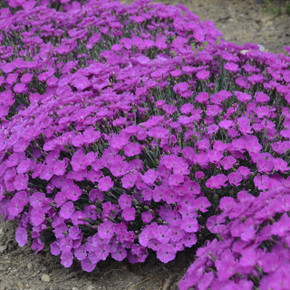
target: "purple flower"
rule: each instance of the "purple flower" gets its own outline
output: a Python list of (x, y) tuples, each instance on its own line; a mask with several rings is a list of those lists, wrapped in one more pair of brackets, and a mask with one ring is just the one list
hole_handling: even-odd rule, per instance
[(26, 229), (22, 227), (18, 227), (15, 233), (15, 237), (16, 241), (20, 247), (22, 247), (26, 245), (28, 236), (27, 234), (27, 230)]
[(88, 257), (82, 260), (81, 261), (81, 266), (83, 270), (87, 272), (91, 272), (95, 269), (96, 265), (96, 263), (93, 263)]
[(256, 92), (254, 96), (254, 99), (255, 97), (257, 103), (267, 103), (270, 99), (270, 97), (266, 94), (262, 92)]
[(22, 83), (17, 83), (14, 87), (14, 92), (17, 93), (25, 93), (27, 92), (27, 88), (26, 84)]
[(169, 176), (168, 181), (169, 185), (172, 186), (176, 186), (184, 182), (184, 176), (180, 174), (173, 174)]
[(232, 73), (236, 73), (240, 71), (240, 70), (239, 66), (235, 63), (231, 62), (229, 62), (225, 64), (224, 67), (225, 69)]
[(249, 102), (252, 98), (252, 96), (246, 93), (238, 91), (234, 91), (235, 96), (237, 97), (240, 102), (245, 103)]
[(286, 213), (284, 213), (278, 222), (274, 223), (271, 227), (271, 232), (274, 236), (275, 235), (282, 237), (286, 235), (285, 234), (289, 231), (290, 225), (290, 219)]
[(204, 80), (208, 79), (210, 75), (210, 71), (204, 70), (200, 71), (196, 74), (196, 75), (199, 80)]
[(251, 173), (250, 169), (244, 166), (240, 166), (237, 170), (236, 172), (240, 174), (245, 180)]
[(225, 168), (223, 169), (228, 170), (232, 168), (236, 162), (236, 159), (232, 156), (226, 156), (228, 157), (224, 157), (220, 162), (220, 164)]
[(181, 226), (181, 230), (182, 229), (189, 233), (197, 232), (198, 230), (198, 223), (196, 219), (188, 217), (187, 217), (183, 219), (180, 226)]
[(65, 203), (61, 206), (60, 213), (59, 212), (60, 216), (61, 217), (65, 219), (69, 219), (73, 213), (74, 213), (75, 209), (74, 205), (72, 201), (69, 201)]
[(145, 183), (149, 185), (153, 185), (158, 176), (158, 172), (152, 169), (148, 169), (150, 170), (146, 171), (142, 177)]
[(205, 176), (203, 172), (201, 171), (197, 171), (195, 174), (195, 178), (197, 179), (201, 179)]
[(44, 208), (40, 208), (36, 207), (38, 208), (32, 208), (30, 212), (30, 220), (32, 225), (34, 226), (38, 226), (42, 224), (45, 220), (45, 213), (43, 209)]
[(145, 225), (146, 224), (147, 224), (151, 222), (153, 218), (153, 214), (150, 212), (144, 212), (141, 214), (141, 218)]
[(159, 244), (157, 247), (157, 257), (161, 262), (166, 263), (175, 259), (176, 253), (175, 249), (172, 244), (167, 243), (169, 244)]
[(114, 234), (115, 227), (113, 223), (110, 221), (104, 221), (98, 228), (98, 235), (101, 239), (105, 239), (108, 240), (112, 238)]
[(206, 184), (207, 187), (212, 189), (215, 188), (219, 188), (225, 186), (226, 186), (226, 181), (227, 183), (228, 179), (224, 174), (218, 174), (218, 175), (210, 177), (207, 181)]
[(61, 259), (61, 264), (66, 268), (72, 267), (71, 266), (73, 262), (73, 253), (72, 255), (71, 251), (65, 251), (64, 253), (63, 251), (60, 257)]
[(92, 203), (98, 200), (103, 201), (104, 198), (102, 192), (96, 189), (92, 189), (89, 194), (89, 198)]
[(122, 181), (123, 188), (128, 189), (134, 187), (135, 184), (137, 180), (137, 175), (135, 174), (130, 173), (126, 174), (126, 175), (122, 177), (121, 181)]
[(100, 178), (98, 185), (98, 188), (102, 191), (107, 191), (111, 188), (112, 188), (114, 184), (112, 180), (109, 176), (104, 177)]
[(233, 172), (228, 175), (228, 180), (231, 185), (239, 186), (241, 181), (242, 181), (242, 177), (239, 173)]
[(112, 258), (118, 261), (122, 261), (126, 258), (127, 254), (127, 251), (120, 245), (119, 245), (116, 250), (115, 252), (111, 253)]
[(220, 112), (221, 110), (219, 106), (217, 105), (209, 105), (207, 106), (207, 110), (206, 112), (207, 116), (213, 116), (211, 117), (217, 116)]
[(50, 244), (50, 247), (51, 251), (50, 249), (51, 254), (55, 256), (59, 255), (61, 251), (59, 246), (58, 242), (54, 241), (54, 242)]
[(135, 220), (135, 215), (136, 211), (135, 208), (131, 207), (126, 207), (122, 212), (122, 218), (126, 221), (131, 221)]
[(85, 155), (82, 149), (78, 149), (74, 154), (72, 158), (71, 163), (72, 166), (74, 171), (80, 171), (84, 169), (86, 169), (87, 165), (88, 165), (86, 161), (85, 160)]
[(17, 216), (23, 211), (24, 207), (28, 202), (27, 192), (25, 191), (19, 191), (13, 196), (9, 203), (8, 208), (8, 212), (12, 217), (16, 217)]
[(139, 144), (135, 143), (130, 143), (126, 145), (123, 150), (124, 150), (124, 154), (129, 157), (132, 157), (141, 153), (141, 148)]
[(235, 274), (237, 266), (238, 266), (230, 250), (226, 250), (221, 257), (221, 259), (216, 261), (215, 264), (215, 265), (217, 269), (218, 278), (222, 281), (225, 281)]
[(209, 98), (209, 94), (206, 92), (202, 92), (200, 93), (195, 97), (195, 101), (199, 103), (207, 103), (207, 102)]
[(129, 172), (129, 165), (128, 163), (124, 161), (119, 161), (121, 162), (117, 162), (111, 165), (110, 168), (111, 173), (116, 177), (120, 177), (124, 175)]
[(132, 199), (129, 195), (125, 194), (122, 194), (119, 199), (118, 202), (122, 210), (124, 210), (126, 208), (130, 208), (132, 204)]
[(27, 73), (25, 75), (24, 73), (20, 80), (22, 83), (27, 84), (31, 82), (33, 77), (33, 74)]

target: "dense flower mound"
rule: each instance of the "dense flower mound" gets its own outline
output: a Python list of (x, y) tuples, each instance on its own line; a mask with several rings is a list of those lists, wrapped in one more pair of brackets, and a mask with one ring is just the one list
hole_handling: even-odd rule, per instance
[(160, 261), (167, 263), (186, 247), (197, 247), (196, 258), (179, 285), (182, 290), (192, 287), (199, 289), (286, 289), (290, 282), (288, 272), (290, 265), (290, 179), (289, 175), (290, 123), (290, 56), (260, 52), (257, 45), (238, 46), (224, 41), (212, 22), (201, 22), (199, 18), (181, 5), (167, 6), (142, 0), (126, 6), (116, 1), (19, 0), (7, 0), (0, 10), (0, 213), (6, 219), (17, 220), (16, 240), (22, 248), (30, 238), (36, 254), (48, 245), (52, 255), (60, 255), (61, 263), (69, 268), (75, 259), (80, 261), (83, 271), (92, 272), (98, 262), (110, 256), (117, 261), (128, 259), (131, 263), (144, 262), (150, 250), (155, 252)]

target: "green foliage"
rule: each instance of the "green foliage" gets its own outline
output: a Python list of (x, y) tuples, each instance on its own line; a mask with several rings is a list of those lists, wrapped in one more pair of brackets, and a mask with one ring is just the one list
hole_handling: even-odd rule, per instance
[(275, 17), (277, 17), (283, 14), (290, 15), (290, 1), (288, 0), (265, 0), (263, 1), (265, 5), (263, 9), (263, 11), (269, 13), (274, 14)]

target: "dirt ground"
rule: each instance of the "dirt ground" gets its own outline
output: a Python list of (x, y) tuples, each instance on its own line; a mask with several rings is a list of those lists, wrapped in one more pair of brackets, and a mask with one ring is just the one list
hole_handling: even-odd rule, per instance
[[(195, 255), (192, 249), (178, 255), (176, 260), (168, 264), (164, 265), (156, 260), (153, 256), (148, 258), (145, 264), (131, 265), (126, 262), (119, 263), (112, 260), (108, 260), (99, 264), (98, 268), (91, 273), (86, 273), (82, 271), (79, 264), (75, 264), (70, 269), (66, 269), (61, 266), (58, 257), (51, 256), (47, 250), (35, 255), (28, 245), (20, 249), (14, 240), (15, 223), (11, 222), (5, 223), (0, 219), (0, 290), (29, 289), (36, 290), (64, 290), (125, 289), (131, 290), (138, 289), (156, 289), (160, 290), (177, 289), (177, 285)], [(180, 3), (186, 6), (203, 20), (209, 19), (214, 22), (219, 30), (223, 33), (226, 40), (240, 44), (247, 42), (260, 44), (264, 50), (276, 53), (283, 53), (283, 46), (290, 45), (290, 17), (282, 9), (282, 15), (277, 16), (264, 7), (266, 5), (257, 0), (181, 0)], [(167, 0), (163, 3), (173, 4), (178, 2)]]

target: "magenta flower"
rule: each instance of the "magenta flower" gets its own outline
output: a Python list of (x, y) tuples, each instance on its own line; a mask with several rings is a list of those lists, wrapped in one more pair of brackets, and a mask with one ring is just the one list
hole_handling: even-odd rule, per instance
[(229, 62), (225, 64), (224, 67), (225, 69), (232, 73), (236, 73), (240, 71), (240, 70), (239, 66), (235, 63), (231, 62)]
[(92, 261), (87, 257), (88, 258), (86, 258), (82, 260), (81, 261), (81, 266), (84, 271), (88, 272), (92, 272), (95, 268), (97, 263), (90, 262)]
[(45, 222), (45, 213), (43, 209), (44, 208), (40, 208), (36, 207), (38, 208), (32, 208), (30, 212), (30, 221), (33, 226), (38, 226)]
[(221, 260), (217, 260), (215, 263), (216, 269), (217, 267), (217, 272), (218, 276), (221, 281), (225, 281), (229, 279), (232, 275), (233, 276), (236, 271), (236, 269), (238, 265), (233, 256), (230, 250), (226, 250), (223, 254), (221, 258)]
[(179, 83), (175, 85), (174, 86), (173, 88), (176, 93), (179, 94), (187, 91), (189, 87), (189, 84), (186, 82), (182, 82), (180, 83)]
[(246, 93), (238, 91), (234, 91), (234, 93), (237, 98), (240, 102), (245, 103), (249, 102), (252, 98), (252, 96)]
[(141, 149), (139, 144), (135, 143), (130, 143), (126, 145), (123, 150), (124, 150), (124, 154), (129, 157), (132, 157), (141, 153)]
[(28, 236), (27, 234), (27, 230), (26, 229), (22, 227), (19, 227), (16, 229), (15, 236), (16, 241), (20, 247), (22, 247), (26, 245)]
[(122, 261), (126, 258), (127, 254), (127, 252), (120, 244), (115, 251), (116, 252), (112, 252), (111, 254), (112, 258), (116, 260), (117, 261)]
[(223, 187), (226, 186), (226, 181), (227, 183), (228, 179), (224, 174), (218, 174), (218, 175), (210, 177), (207, 181), (206, 184), (207, 187), (212, 189), (217, 188)]
[(220, 164), (225, 168), (223, 169), (228, 170), (232, 168), (236, 162), (237, 160), (232, 156), (226, 156), (228, 157), (224, 157), (220, 162)]
[(207, 110), (206, 112), (207, 116), (217, 116), (219, 114), (221, 110), (219, 106), (217, 105), (209, 105), (207, 106)]
[(122, 180), (121, 178), (123, 188), (128, 189), (134, 187), (135, 184), (137, 180), (137, 175), (130, 173), (126, 174), (126, 175), (122, 177)]
[(126, 221), (133, 221), (135, 220), (135, 216), (136, 212), (135, 208), (131, 207), (125, 207), (127, 208), (123, 209), (122, 214), (122, 218)]
[(111, 173), (116, 177), (120, 177), (124, 175), (129, 172), (129, 165), (128, 163), (124, 161), (119, 161), (121, 162), (117, 162), (111, 165), (110, 168)]
[(147, 224), (151, 222), (153, 218), (153, 214), (150, 212), (144, 212), (141, 214), (141, 218), (144, 223)]
[(244, 179), (246, 179), (251, 173), (250, 169), (244, 166), (240, 166), (237, 170), (236, 172), (240, 174), (243, 178)]
[(257, 103), (267, 103), (270, 99), (270, 97), (266, 94), (262, 92), (256, 92), (254, 96), (254, 99), (255, 97)]
[(229, 120), (224, 120), (220, 122), (219, 121), (219, 126), (222, 128), (226, 129), (226, 130), (232, 127), (234, 127), (234, 125), (235, 125), (233, 121)]
[(23, 190), (27, 189), (28, 183), (28, 175), (26, 174), (20, 174), (16, 175), (14, 183), (15, 189), (19, 190)]
[(86, 247), (82, 245), (80, 246), (74, 250), (74, 256), (80, 261), (84, 260), (87, 256), (87, 252), (85, 248)]
[(113, 134), (111, 146), (116, 149), (120, 149), (119, 150), (123, 148), (123, 147), (129, 143), (128, 137), (123, 134), (119, 135)]
[(209, 98), (209, 94), (206, 92), (202, 92), (200, 93), (195, 97), (195, 101), (199, 103), (207, 103), (207, 102)]
[(108, 240), (112, 238), (114, 234), (115, 229), (115, 225), (110, 221), (104, 221), (98, 228), (98, 236), (102, 239)]
[(196, 74), (196, 77), (200, 80), (204, 80), (208, 79), (210, 75), (210, 71), (204, 70), (200, 71)]
[(169, 176), (168, 181), (169, 185), (172, 186), (177, 186), (184, 182), (184, 176), (180, 174), (173, 174)]
[(151, 185), (153, 185), (158, 176), (158, 172), (152, 169), (148, 169), (150, 170), (146, 171), (142, 177), (142, 178), (146, 184)]
[(66, 252), (62, 252), (60, 257), (61, 259), (61, 264), (66, 268), (72, 267), (71, 266), (73, 262), (73, 253), (72, 255), (71, 251), (64, 251)]
[(157, 139), (166, 138), (168, 138), (169, 132), (170, 131), (166, 128), (160, 127), (162, 126), (158, 126), (153, 128), (148, 131), (148, 136), (153, 137)]
[(285, 236), (285, 235), (289, 230), (290, 223), (290, 219), (287, 214), (284, 213), (281, 218), (277, 223), (274, 223), (271, 227), (271, 232), (274, 236), (275, 235), (282, 237)]
[(195, 174), (195, 178), (198, 179), (202, 179), (205, 175), (202, 171), (197, 171)]
[(65, 203), (61, 206), (60, 213), (60, 217), (64, 218), (65, 219), (69, 219), (73, 213), (74, 213), (75, 209), (74, 205), (72, 201), (69, 201)]
[(85, 160), (85, 155), (82, 149), (78, 149), (74, 154), (72, 158), (71, 163), (72, 166), (74, 171), (80, 171), (84, 169), (86, 169), (87, 165), (88, 165), (86, 161)]
[(104, 177), (100, 178), (98, 185), (99, 190), (103, 191), (107, 191), (111, 188), (112, 188), (114, 184), (112, 180), (109, 176)]
[(183, 219), (181, 223), (181, 229), (182, 229), (189, 233), (197, 232), (198, 230), (198, 223), (196, 219), (188, 217), (187, 217)]
[(183, 115), (184, 114), (189, 114), (193, 112), (194, 110), (194, 106), (191, 104), (187, 103), (183, 105), (180, 107), (180, 110)]
[(23, 211), (24, 207), (28, 202), (27, 192), (25, 191), (19, 191), (13, 196), (8, 205), (8, 212), (12, 217), (16, 217), (17, 216)]
[(91, 86), (91, 82), (89, 81), (87, 77), (83, 76), (79, 76), (70, 83), (79, 90), (83, 90)]
[(241, 181), (242, 181), (242, 177), (239, 173), (235, 172), (233, 172), (228, 175), (228, 180), (231, 185), (239, 186)]
[(168, 263), (170, 261), (174, 260), (176, 255), (176, 251), (172, 244), (167, 243), (169, 244), (159, 244), (157, 247), (157, 257), (160, 261), (164, 263)]
[(27, 73), (25, 75), (24, 73), (20, 80), (22, 83), (27, 84), (31, 82), (33, 78), (33, 74)]
[(128, 195), (126, 194), (122, 194), (119, 199), (118, 202), (122, 210), (125, 210), (123, 209), (131, 207), (132, 203), (132, 198)]
[(59, 255), (61, 251), (60, 250), (59, 244), (55, 241), (56, 242), (51, 243), (50, 246), (50, 250), (51, 254), (55, 256)]
[(46, 204), (47, 206), (48, 200), (47, 198), (46, 200), (45, 194), (40, 192), (35, 192), (37, 193), (32, 194), (29, 199), (30, 203), (31, 206), (35, 208), (38, 207), (40, 208), (45, 206)]
[(27, 88), (26, 84), (22, 83), (17, 83), (14, 87), (14, 92), (17, 93), (26, 93), (28, 89)]

